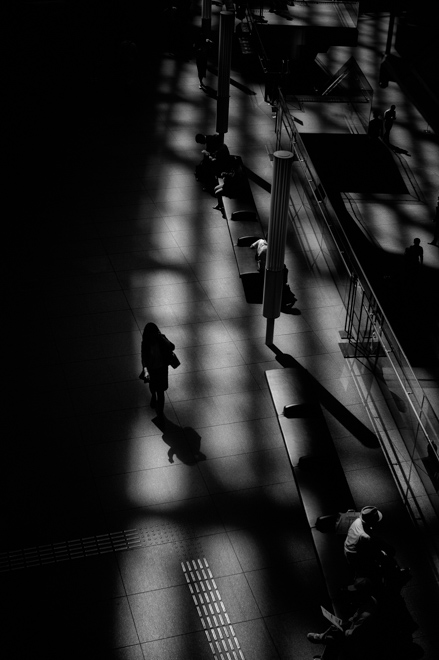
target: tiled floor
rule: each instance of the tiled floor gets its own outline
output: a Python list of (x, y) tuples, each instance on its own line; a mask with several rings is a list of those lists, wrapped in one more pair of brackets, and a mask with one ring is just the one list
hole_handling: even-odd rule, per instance
[[(328, 603), (323, 580), (265, 380), (264, 370), (283, 367), (265, 344), (265, 324), (260, 305), (247, 303), (237, 272), (227, 229), (213, 202), (194, 179), (192, 170), (200, 155), (192, 136), (199, 131), (213, 132), (216, 102), (199, 91), (194, 64), (164, 57), (159, 69), (160, 93), (150, 94), (140, 113), (116, 116), (89, 144), (90, 157), (66, 172), (63, 191), (54, 191), (48, 211), (51, 235), (40, 241), (13, 323), (25, 328), (31, 317), (38, 321), (31, 340), (39, 346), (32, 364), (39, 378), (20, 378), (11, 395), (15, 421), (9, 432), (3, 547), (15, 550), (133, 529), (143, 531), (141, 547), (102, 555), (77, 558), (2, 574), (2, 598), (6, 609), (1, 644), (9, 650), (4, 657), (111, 658), (119, 660), (199, 660), (213, 657), (180, 563), (205, 557), (246, 660), (303, 659), (313, 656), (305, 632), (323, 626), (319, 605)], [(375, 386), (361, 366), (345, 362), (338, 347), (338, 330), (343, 327), (343, 305), (316, 248), (304, 207), (300, 240), (291, 228), (286, 257), (299, 315), (282, 315), (275, 325), (275, 346), (309, 370), (327, 396), (327, 420), (357, 506), (373, 503), (385, 511), (385, 534), (396, 543), (402, 561), (413, 567), (414, 577), (404, 594), (419, 627), (415, 635), (428, 660), (436, 657), (433, 635), (439, 595), (429, 576), (418, 537), (408, 520), (382, 451), (361, 441), (366, 433), (395, 429), (390, 415), (370, 393)], [(228, 143), (263, 180), (271, 181), (271, 164), (265, 148), (273, 144), (273, 120), (256, 81), (233, 70), (232, 77), (256, 92), (252, 96), (232, 86)], [(166, 425), (159, 423), (149, 405), (148, 391), (139, 379), (141, 330), (148, 320), (156, 323), (175, 344), (182, 365), (171, 374), (166, 400)], [(269, 194), (253, 186), (263, 222), (268, 220)]]

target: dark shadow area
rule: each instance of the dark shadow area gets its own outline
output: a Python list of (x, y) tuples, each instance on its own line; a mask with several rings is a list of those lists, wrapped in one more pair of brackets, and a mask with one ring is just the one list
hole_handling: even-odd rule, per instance
[(300, 309), (290, 306), (287, 307), (282, 309), (282, 313), (292, 315), (298, 316), (302, 314), (301, 313)]
[(332, 395), (316, 381), (314, 381), (316, 388), (319, 393), (319, 399), (328, 412), (330, 412), (356, 439), (360, 441), (363, 446), (371, 448), (378, 448), (380, 445), (376, 435), (361, 422)]
[(274, 344), (270, 346), (276, 356), (276, 360), (285, 368), (295, 368), (302, 371), (307, 374), (308, 379), (317, 392), (320, 403), (363, 445), (370, 448), (376, 448), (380, 446), (375, 434), (360, 421), (342, 404), (319, 383), (294, 357), (279, 350)]
[(231, 78), (230, 80), (230, 84), (244, 93), (250, 96), (256, 95), (256, 92), (250, 89), (244, 85), (236, 81)]
[(241, 279), (243, 285), (246, 301), (251, 304), (262, 304), (263, 300), (263, 279), (259, 273), (255, 273), (254, 275), (246, 275), (243, 277)]
[(411, 154), (406, 150), (395, 145), (391, 143), (389, 143), (389, 147), (394, 153), (399, 154), (405, 155), (411, 157)]
[(208, 85), (204, 85), (201, 91), (203, 91), (206, 95), (215, 100), (217, 99), (217, 90), (216, 90)]
[[(253, 274), (246, 274), (241, 277), (242, 282), (246, 299), (247, 302), (251, 304), (263, 304), (264, 278), (258, 273)], [(286, 314), (299, 316), (301, 313), (300, 309), (294, 307), (297, 301), (295, 295), (288, 288), (284, 293), (281, 310), (281, 313)]]
[(250, 169), (244, 165), (243, 168), (248, 178), (255, 183), (264, 190), (269, 193), (271, 193), (271, 184), (266, 181)]
[(407, 405), (405, 401), (397, 394), (394, 392), (390, 390), (390, 394), (398, 411), (402, 413), (406, 413), (407, 411)]
[(270, 347), (276, 355), (276, 360), (285, 368), (295, 368), (304, 369), (297, 361), (293, 356), (284, 353), (278, 349), (275, 345), (271, 345)]
[(408, 193), (407, 189), (391, 153), (384, 143), (377, 141), (372, 143), (366, 135), (320, 134), (303, 133), (301, 136), (310, 157), (326, 189), (330, 189), (346, 192), (401, 194)]
[[(256, 95), (256, 92), (252, 90), (246, 86), (230, 77), (230, 85), (241, 91), (247, 95), (251, 96)], [(211, 73), (216, 76), (218, 76), (218, 68), (213, 65), (208, 65), (207, 69)]]
[[(8, 347), (5, 377), (9, 384), (6, 427), (14, 430), (2, 448), (3, 467), (2, 499), (6, 504), (1, 549), (28, 548), (108, 532), (108, 523), (87, 456), (77, 410), (69, 393), (69, 369), (60, 358), (60, 336), (48, 311), (51, 307), (56, 317), (62, 317), (62, 300), (70, 300), (73, 307), (85, 294), (101, 293), (102, 273), (71, 267), (82, 258), (103, 253), (100, 238), (84, 219), (87, 191), (92, 200), (96, 190), (118, 178), (111, 170), (128, 165), (120, 150), (122, 140), (115, 129), (135, 124), (140, 115), (145, 126), (152, 119), (151, 98), (155, 93), (160, 55), (157, 46), (165, 29), (159, 15), (163, 8), (138, 1), (96, 3), (43, 2), (13, 3), (8, 8), (8, 33), (5, 39), (7, 79), (5, 84), (8, 175), (4, 203), (9, 211), (4, 241), (15, 248), (6, 256), (8, 328), (3, 328), (3, 345)], [(3, 620), (2, 651), (11, 660), (42, 654), (47, 658), (110, 658), (117, 643), (117, 609), (124, 606), (115, 554), (78, 559), (66, 557), (59, 563), (1, 575), (2, 591), (9, 606)], [(72, 336), (66, 325), (65, 337), (71, 346), (71, 363), (79, 343), (86, 344), (91, 338)], [(135, 55), (122, 56), (120, 45), (125, 41), (136, 44)], [(84, 290), (71, 285), (82, 277), (97, 285)], [(24, 349), (32, 332), (33, 358)], [(61, 263), (63, 253), (72, 257), (72, 263)], [(105, 312), (92, 304), (87, 313)], [(135, 205), (138, 197), (133, 191), (131, 204)]]
[(199, 461), (206, 460), (206, 456), (201, 452), (201, 437), (193, 428), (189, 427), (182, 428), (169, 420), (161, 421), (156, 417), (153, 422), (163, 433), (162, 437), (165, 444), (169, 446), (168, 455), (168, 459), (170, 463), (174, 463), (176, 459), (181, 462), (188, 465), (194, 465)]

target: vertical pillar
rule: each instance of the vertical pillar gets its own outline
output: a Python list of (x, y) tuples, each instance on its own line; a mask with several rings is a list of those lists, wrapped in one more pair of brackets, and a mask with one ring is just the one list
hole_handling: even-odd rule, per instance
[(392, 8), (390, 14), (387, 38), (385, 50), (385, 56), (390, 55), (391, 53), (391, 49), (393, 34), (395, 18), (395, 11), (392, 6)]
[(202, 31), (205, 38), (210, 38), (211, 28), (211, 6), (212, 0), (202, 0)]
[(291, 172), (294, 155), (289, 151), (276, 151), (273, 155), (273, 179), (271, 193), (270, 211), (267, 244), (268, 242), (263, 299), (263, 315), (267, 320), (266, 345), (273, 344), (274, 324), (274, 319), (280, 316), (284, 278), (284, 264), (291, 176)]
[(229, 100), (232, 46), (232, 42), (234, 26), (235, 14), (229, 11), (220, 11), (220, 18), (219, 44), (218, 65), (218, 81), (217, 104), (216, 132), (223, 136), (228, 130)]

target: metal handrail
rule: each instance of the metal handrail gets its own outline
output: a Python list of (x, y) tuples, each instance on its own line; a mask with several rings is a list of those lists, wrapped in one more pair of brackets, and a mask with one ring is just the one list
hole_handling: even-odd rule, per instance
[[(307, 182), (315, 187), (310, 186), (312, 194), (328, 229), (334, 241), (335, 246), (348, 274), (357, 278), (358, 284), (369, 301), (373, 302), (375, 309), (379, 310), (383, 323), (378, 327), (371, 316), (371, 323), (388, 357), (390, 351), (383, 342), (386, 341), (389, 346), (396, 346), (405, 363), (405, 368), (410, 369), (410, 379), (416, 383), (419, 390), (423, 391), (421, 386), (413, 371), (409, 361), (398, 341), (372, 287), (358, 260), (346, 234), (342, 226), (337, 222), (337, 230), (342, 236), (342, 246), (340, 246), (340, 239), (333, 231), (334, 226), (326, 216), (324, 212), (324, 206), (315, 193), (317, 187), (324, 189), (310, 159), (299, 132), (290, 116), (288, 107), (281, 90), (278, 89), (279, 103), (282, 107), (283, 120), (287, 123), (294, 138), (295, 148), (300, 156), (299, 160), (305, 169)], [(439, 443), (434, 427), (429, 434), (423, 423), (406, 387), (399, 374), (398, 369), (394, 364), (393, 360), (390, 360), (391, 364), (412, 411), (428, 443), (436, 453), (435, 444)], [(430, 405), (430, 411), (439, 425), (439, 420), (435, 412)], [(422, 410), (422, 403), (416, 399), (418, 407)], [(391, 333), (390, 337), (383, 326), (387, 327)], [(333, 217), (337, 218), (336, 214), (331, 205)], [(325, 208), (328, 209), (325, 201)]]

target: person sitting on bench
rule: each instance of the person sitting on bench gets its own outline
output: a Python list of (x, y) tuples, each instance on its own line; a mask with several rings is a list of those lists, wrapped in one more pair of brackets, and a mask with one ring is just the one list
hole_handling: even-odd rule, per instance
[(373, 594), (372, 582), (366, 578), (357, 578), (353, 584), (348, 587), (348, 591), (354, 596), (356, 603), (356, 609), (352, 616), (345, 620), (336, 622), (340, 625), (333, 624), (322, 633), (317, 633), (311, 632), (307, 634), (307, 639), (311, 642), (317, 644), (325, 644), (341, 646), (347, 642), (351, 644), (356, 642), (362, 644), (373, 636), (372, 626), (378, 610), (378, 603), (377, 599)]
[(215, 185), (216, 171), (216, 153), (223, 147), (221, 139), (218, 134), (206, 135), (199, 133), (194, 137), (197, 144), (205, 145), (205, 148), (200, 152), (203, 154), (203, 158), (197, 166), (195, 170), (195, 175), (196, 179), (204, 184), (205, 189), (212, 191)]

